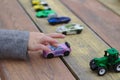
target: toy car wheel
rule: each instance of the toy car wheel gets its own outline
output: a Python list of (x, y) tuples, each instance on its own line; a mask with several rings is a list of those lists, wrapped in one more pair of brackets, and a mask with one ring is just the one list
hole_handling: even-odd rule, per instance
[(42, 15), (39, 17), (42, 18), (47, 17)]
[(44, 6), (48, 6), (48, 4), (41, 4)]
[(47, 55), (47, 58), (53, 58), (55, 56), (51, 53)]
[(76, 33), (79, 34), (80, 34), (82, 30), (77, 30)]
[(117, 63), (114, 68), (114, 69), (116, 72), (120, 72), (120, 63)]
[(36, 16), (39, 18), (44, 18), (44, 16), (42, 15), (40, 16)]
[(89, 65), (90, 65), (91, 70), (93, 70), (93, 71), (97, 69), (97, 67), (94, 61), (94, 60), (95, 59), (91, 60)]
[(62, 32), (62, 34), (66, 35), (67, 33), (66, 32)]
[(64, 21), (66, 22), (62, 22), (65, 23), (69, 23), (69, 21)]
[(64, 56), (68, 56), (70, 53), (71, 52), (68, 51), (64, 52)]
[(99, 67), (98, 70), (98, 74), (99, 76), (103, 76), (107, 71), (104, 67)]
[(54, 25), (57, 23), (51, 23), (53, 22), (49, 23), (49, 24)]
[(67, 42), (65, 42), (65, 45), (69, 48), (70, 48), (70, 44)]

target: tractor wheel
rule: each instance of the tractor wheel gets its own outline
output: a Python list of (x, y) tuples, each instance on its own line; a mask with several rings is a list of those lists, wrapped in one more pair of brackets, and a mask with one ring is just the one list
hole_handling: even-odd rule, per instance
[(71, 52), (68, 51), (64, 52), (64, 56), (68, 56), (70, 53)]
[(117, 63), (114, 67), (114, 69), (116, 72), (120, 72), (120, 63)]
[(104, 67), (99, 67), (98, 70), (98, 74), (99, 76), (103, 76), (107, 71)]
[(91, 60), (89, 65), (90, 65), (91, 70), (93, 70), (93, 71), (97, 69), (97, 67), (94, 61), (94, 59)]
[(51, 53), (47, 55), (47, 58), (53, 58), (55, 56)]

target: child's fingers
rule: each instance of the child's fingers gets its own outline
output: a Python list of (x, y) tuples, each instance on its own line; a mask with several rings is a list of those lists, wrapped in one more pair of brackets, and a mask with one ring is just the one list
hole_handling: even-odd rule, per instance
[(49, 44), (56, 47), (58, 47), (58, 44)]
[[(51, 37), (47, 36), (44, 41), (49, 44), (56, 47), (58, 46), (58, 41), (55, 39)], [(55, 35), (54, 38), (56, 35), (55, 33)]]
[(51, 37), (47, 36), (46, 36), (39, 40), (39, 43), (46, 44), (54, 44), (59, 42), (55, 39)]
[(51, 51), (48, 47), (48, 46), (43, 45), (39, 44), (37, 48), (39, 50)]
[(28, 53), (31, 54), (42, 53), (42, 50), (33, 51), (29, 50)]
[(65, 36), (65, 35), (58, 33), (49, 33), (51, 34), (46, 34), (49, 36), (53, 38), (64, 38)]
[(48, 46), (40, 44), (35, 45), (32, 49), (31, 47), (30, 51), (36, 51), (41, 50), (50, 51), (50, 48), (49, 50)]

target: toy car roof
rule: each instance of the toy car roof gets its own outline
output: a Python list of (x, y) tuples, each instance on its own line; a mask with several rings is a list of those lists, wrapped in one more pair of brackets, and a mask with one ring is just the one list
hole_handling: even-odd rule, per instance
[(74, 29), (78, 28), (79, 30), (80, 26), (82, 30), (83, 28), (84, 27), (78, 24), (72, 23), (73, 24), (69, 24), (65, 25), (65, 28), (70, 29)]
[(107, 53), (111, 54), (115, 54), (118, 53), (119, 54), (118, 50), (114, 48), (111, 48), (106, 50), (107, 52)]

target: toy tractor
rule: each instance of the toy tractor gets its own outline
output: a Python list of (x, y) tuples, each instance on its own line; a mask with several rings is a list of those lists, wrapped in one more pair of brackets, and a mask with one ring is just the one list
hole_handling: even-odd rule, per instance
[(96, 70), (99, 76), (103, 76), (108, 70), (112, 69), (117, 72), (120, 72), (120, 63), (119, 52), (114, 48), (109, 48), (111, 49), (107, 49), (105, 52), (105, 53), (104, 57), (99, 58), (95, 58), (91, 60), (89, 65), (90, 65), (91, 70), (95, 71)]

